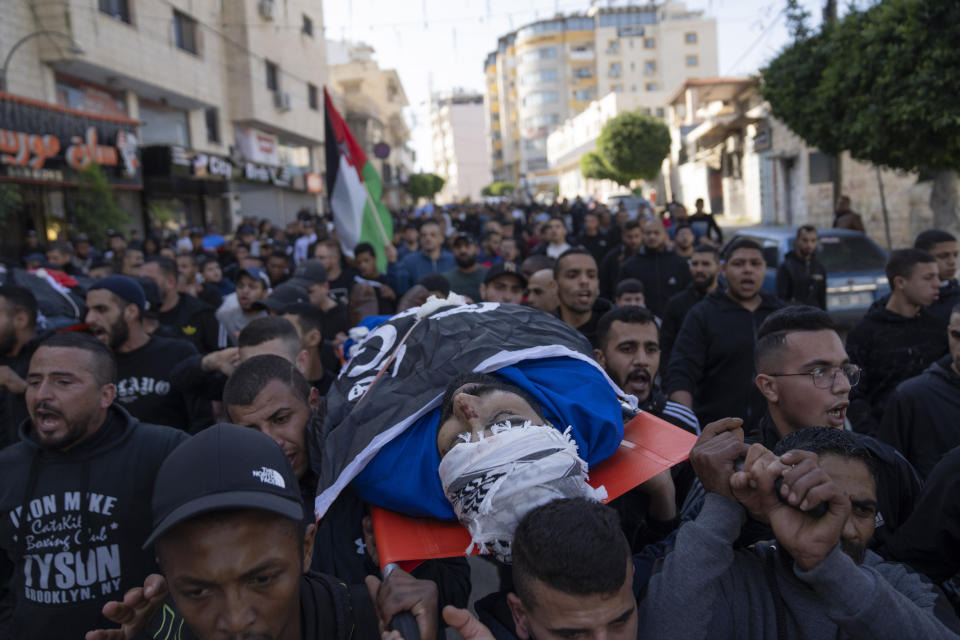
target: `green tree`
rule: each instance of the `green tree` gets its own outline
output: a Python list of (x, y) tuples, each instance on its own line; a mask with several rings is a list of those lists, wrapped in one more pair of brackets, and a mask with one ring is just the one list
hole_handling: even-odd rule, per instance
[(639, 112), (625, 112), (614, 117), (606, 122), (598, 139), (598, 150), (603, 159), (615, 172), (629, 179), (652, 180), (659, 175), (663, 161), (669, 153), (671, 142), (670, 132), (666, 125), (660, 120)]
[(22, 204), (22, 196), (19, 185), (14, 183), (0, 183), (0, 226), (4, 225), (9, 217), (16, 214), (19, 211)]
[(894, 169), (913, 171), (933, 170), (935, 177), (931, 203), (936, 227), (960, 228), (957, 207), (957, 171), (960, 167), (960, 84), (960, 56), (956, 56), (956, 43), (960, 41), (960, 3), (937, 0), (884, 0), (864, 10), (851, 9), (841, 20), (806, 38), (804, 32), (763, 70), (762, 95), (770, 102), (773, 113), (810, 144), (832, 154), (846, 149), (856, 159)]
[(106, 177), (98, 165), (92, 163), (79, 172), (79, 195), (75, 209), (75, 224), (78, 230), (87, 233), (95, 244), (102, 246), (107, 240), (106, 231), (111, 228), (125, 228), (130, 222), (130, 216), (117, 205)]
[(432, 201), (435, 196), (442, 188), (445, 183), (444, 178), (432, 173), (418, 173), (409, 175), (406, 189), (415, 200), (422, 197)]
[(510, 194), (515, 190), (515, 186), (512, 182), (504, 181), (495, 181), (488, 185), (481, 190), (481, 195), (486, 196), (502, 196)]
[(582, 176), (586, 179), (605, 180), (610, 180), (628, 188), (632, 179), (615, 171), (599, 153), (594, 151), (588, 153), (581, 157), (579, 164)]

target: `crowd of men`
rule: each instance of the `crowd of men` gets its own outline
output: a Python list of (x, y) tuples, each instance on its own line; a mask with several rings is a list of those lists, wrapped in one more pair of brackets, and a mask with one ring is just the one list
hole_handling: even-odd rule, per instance
[[(849, 331), (837, 327), (826, 308), (826, 271), (818, 259), (818, 229), (803, 225), (777, 271), (775, 291), (762, 288), (768, 266), (761, 246), (746, 238), (728, 239), (699, 200), (691, 216), (682, 204), (632, 213), (578, 200), (551, 205), (470, 204), (395, 215), (393, 240), (381, 248), (363, 242), (344, 253), (330, 220), (304, 212), (283, 229), (249, 218), (228, 238), (213, 228), (185, 228), (180, 236), (132, 238), (113, 230), (99, 248), (83, 233), (43, 245), (37, 233), (27, 234), (21, 255), (5, 262), (0, 302), (0, 640), (67, 638), (371, 638), (387, 632), (394, 615), (409, 611), (426, 640), (452, 626), (466, 638), (797, 638), (802, 637), (955, 638), (960, 631), (960, 486), (960, 297), (957, 238), (943, 230), (923, 231), (912, 247), (890, 251), (885, 269), (890, 288)], [(688, 461), (607, 505), (582, 498), (559, 499), (526, 512), (514, 534), (510, 566), (500, 566), (500, 589), (467, 609), (472, 573), (464, 558), (426, 561), (412, 571), (381, 574), (367, 503), (348, 489), (318, 523), (313, 511), (317, 482), (310, 437), (324, 419), (325, 397), (363, 331), (390, 316), (455, 293), (466, 303), (521, 304), (553, 316), (581, 334), (606, 374), (644, 410), (698, 437)], [(493, 377), (466, 395), (449, 388), (451, 418), (475, 422), (480, 403), (513, 403), (536, 419), (536, 403)], [(852, 219), (848, 200), (837, 219)]]

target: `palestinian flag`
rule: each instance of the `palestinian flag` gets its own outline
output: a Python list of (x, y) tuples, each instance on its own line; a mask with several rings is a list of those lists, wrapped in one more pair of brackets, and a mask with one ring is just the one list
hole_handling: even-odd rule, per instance
[(326, 180), (335, 226), (343, 253), (352, 259), (354, 247), (363, 241), (372, 244), (377, 254), (377, 262), (380, 272), (386, 272), (387, 262), (383, 249), (385, 241), (392, 240), (393, 228), (391, 216), (381, 201), (382, 185), (380, 177), (333, 104), (325, 87), (325, 120)]

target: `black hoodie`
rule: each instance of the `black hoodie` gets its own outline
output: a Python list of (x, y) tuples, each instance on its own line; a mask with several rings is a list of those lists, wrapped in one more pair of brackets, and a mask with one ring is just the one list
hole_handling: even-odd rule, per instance
[(955, 279), (948, 281), (940, 287), (938, 299), (930, 306), (929, 311), (934, 315), (940, 318), (942, 322), (949, 323), (949, 319), (953, 309), (958, 304), (960, 304), (960, 285)]
[(776, 278), (776, 288), (778, 297), (789, 303), (809, 305), (826, 310), (826, 297), (827, 275), (826, 270), (814, 255), (807, 259), (803, 259), (792, 250), (786, 254), (783, 262), (778, 268)]
[(902, 452), (922, 477), (926, 478), (943, 455), (955, 447), (960, 446), (960, 376), (953, 370), (953, 358), (949, 354), (928, 368), (923, 373), (900, 384), (887, 406), (877, 437)]
[(669, 299), (683, 290), (692, 280), (688, 260), (669, 250), (657, 251), (644, 247), (639, 253), (626, 260), (622, 265), (620, 271), (620, 280), (631, 278), (640, 280), (644, 287), (645, 306), (655, 315), (661, 317)]
[(152, 528), (150, 500), (156, 473), (165, 456), (187, 437), (181, 430), (141, 423), (115, 404), (108, 412), (106, 421), (95, 433), (66, 452), (44, 449), (36, 444), (29, 419), (20, 426), (21, 442), (0, 452), (0, 467), (5, 479), (0, 485), (0, 639), (75, 640), (91, 629), (114, 627), (99, 613), (106, 602), (120, 599), (128, 589), (142, 585), (145, 576), (158, 570), (152, 552), (140, 549)]
[(694, 400), (694, 410), (702, 425), (729, 416), (744, 418), (744, 431), (749, 435), (755, 433), (756, 423), (765, 411), (765, 402), (755, 385), (754, 347), (757, 329), (770, 314), (784, 305), (780, 300), (765, 292), (761, 292), (761, 305), (752, 313), (719, 289), (708, 295), (691, 309), (685, 318), (674, 345), (668, 370), (666, 387), (669, 395), (678, 390), (690, 391)]
[(873, 435), (878, 432), (886, 404), (899, 383), (918, 375), (948, 351), (945, 326), (942, 320), (923, 308), (916, 316), (910, 318), (888, 310), (886, 298), (876, 301), (848, 334), (846, 348), (852, 362), (863, 368), (859, 384), (851, 390), (849, 416), (855, 430)]

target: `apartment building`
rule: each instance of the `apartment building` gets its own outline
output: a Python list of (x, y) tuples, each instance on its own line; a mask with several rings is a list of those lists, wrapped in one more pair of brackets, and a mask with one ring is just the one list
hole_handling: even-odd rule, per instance
[(718, 75), (716, 22), (700, 11), (688, 11), (682, 2), (604, 7), (593, 5), (588, 12), (534, 22), (498, 39), (498, 48), (485, 59), (487, 121), (494, 178), (524, 182), (529, 190), (557, 184), (547, 160), (547, 136), (566, 120), (584, 111), (591, 102), (611, 92), (631, 94), (631, 101), (662, 117), (665, 100), (688, 77), (710, 77)]
[(387, 207), (396, 208), (409, 204), (409, 197), (403, 187), (406, 178), (412, 171), (415, 156), (410, 146), (411, 133), (402, 110), (409, 104), (397, 71), (393, 69), (382, 69), (374, 59), (374, 48), (367, 44), (341, 41), (327, 41), (329, 85), (333, 100), (360, 145), (367, 153), (382, 179), (384, 189), (382, 200)]
[(490, 183), (492, 178), (490, 157), (487, 152), (484, 129), (485, 115), (485, 103), (483, 94), (460, 92), (434, 95), (431, 100), (430, 121), (434, 172), (445, 179), (445, 184), (436, 198), (440, 202), (453, 202), (468, 198), (475, 201), (480, 200), (482, 188)]
[(0, 128), (9, 139), (34, 136), (50, 140), (49, 154), (0, 164), (0, 180), (19, 183), (25, 204), (13, 226), (14, 242), (28, 229), (44, 230), (50, 237), (69, 225), (76, 194), (77, 171), (90, 156), (100, 163), (123, 208), (132, 215), (132, 227), (143, 231), (157, 219), (180, 225), (217, 224), (226, 231), (243, 215), (264, 217), (280, 224), (293, 219), (299, 208), (320, 209), (323, 125), (322, 94), (326, 71), (321, 0), (232, 0), (228, 2), (197, 2), (193, 0), (47, 0), (41, 3), (9, 2), (0, 25), (0, 55), (10, 56), (6, 92), (0, 94)]

